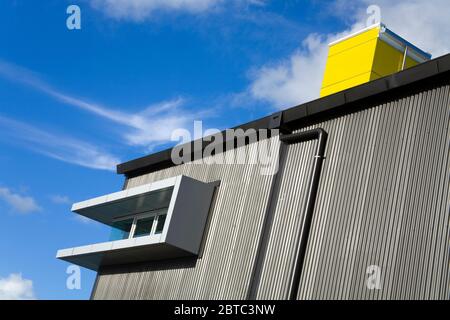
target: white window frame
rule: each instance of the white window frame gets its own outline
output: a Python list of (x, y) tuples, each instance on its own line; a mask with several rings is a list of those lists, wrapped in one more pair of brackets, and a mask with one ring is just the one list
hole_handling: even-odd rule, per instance
[[(133, 219), (132, 225), (130, 229), (128, 237), (121, 240), (132, 239), (136, 238), (134, 237), (137, 223), (138, 220), (150, 217), (155, 217), (152, 223), (152, 227), (150, 233), (150, 234), (144, 236), (138, 237), (137, 238), (148, 237), (156, 235), (159, 235), (160, 233), (156, 234), (155, 233), (158, 222), (160, 216), (165, 215), (166, 215), (166, 221), (164, 222), (163, 229), (167, 220), (168, 208), (160, 208), (162, 209), (158, 209), (147, 212), (144, 212), (139, 214), (121, 217), (113, 220), (116, 222), (124, 220)], [(162, 233), (163, 231), (160, 232)]]

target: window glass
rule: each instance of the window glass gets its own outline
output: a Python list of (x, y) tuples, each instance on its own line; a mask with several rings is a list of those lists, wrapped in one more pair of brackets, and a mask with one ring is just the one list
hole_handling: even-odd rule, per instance
[(169, 206), (173, 191), (173, 187), (169, 187), (171, 188), (166, 188), (157, 190), (143, 196), (139, 201), (140, 211), (145, 212), (143, 211), (152, 212), (164, 208), (168, 208)]
[(110, 236), (110, 241), (126, 239), (130, 236), (129, 235), (133, 222), (133, 218), (122, 220), (117, 221), (112, 224), (112, 228)]
[(135, 238), (138, 237), (146, 236), (150, 235), (152, 228), (154, 217), (145, 217), (147, 218), (142, 218), (137, 220), (135, 229), (133, 237)]
[(166, 217), (166, 214), (162, 214), (164, 215), (159, 215), (157, 221), (156, 229), (155, 230), (155, 234), (159, 234), (162, 233), (162, 232), (164, 225)]

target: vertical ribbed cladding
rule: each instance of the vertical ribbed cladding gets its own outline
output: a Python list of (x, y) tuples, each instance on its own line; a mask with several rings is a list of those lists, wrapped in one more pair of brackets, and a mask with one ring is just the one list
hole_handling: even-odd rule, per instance
[[(450, 165), (449, 161), (450, 133), (449, 127), (450, 115), (449, 87), (445, 86), (332, 120), (318, 125), (329, 133), (327, 149), (307, 252), (298, 298), (303, 299), (448, 299), (450, 295), (449, 280), (449, 199)], [(381, 290), (368, 290), (366, 268), (374, 264), (381, 268)]]
[(299, 237), (306, 199), (308, 192), (317, 140), (309, 141), (285, 146), (286, 150), (285, 159), (280, 167), (280, 180), (274, 191), (274, 196), (275, 202), (272, 209), (274, 216), (269, 237), (266, 253), (259, 282), (257, 299), (287, 299), (289, 295), (288, 292), (293, 269), (294, 257), (295, 251), (299, 244), (296, 241)]
[[(110, 267), (100, 270), (96, 291), (92, 297), (95, 299), (242, 299), (246, 296), (261, 230), (263, 218), (268, 201), (273, 175), (262, 175), (260, 165), (220, 164), (208, 164), (196, 162), (166, 169), (130, 179), (127, 184), (127, 188), (178, 175), (183, 174), (205, 182), (222, 181), (216, 192), (215, 202), (210, 213), (209, 225), (205, 234), (205, 241), (202, 257), (172, 260), (145, 264)], [(256, 144), (244, 146), (246, 157), (257, 157), (258, 150)], [(278, 136), (269, 140), (279, 146)], [(227, 156), (236, 149), (223, 154)], [(212, 158), (220, 157), (220, 154)]]
[[(449, 225), (450, 201), (450, 89), (447, 85), (388, 102), (378, 106), (344, 115), (300, 130), (304, 131), (320, 127), (328, 132), (328, 140), (298, 297), (300, 299), (448, 299), (450, 295), (450, 230)], [(100, 271), (94, 299), (172, 299), (213, 299), (246, 298), (274, 176), (262, 176), (258, 165), (185, 164), (129, 179), (127, 188), (173, 176), (184, 174), (206, 182), (221, 180), (211, 214), (202, 257), (105, 268)], [(258, 281), (256, 298), (287, 299), (294, 254), (310, 177), (317, 140), (285, 146), (285, 159), (280, 168), (280, 176), (274, 190), (273, 218), (267, 242), (267, 249)], [(366, 269), (371, 265), (378, 265), (381, 269), (381, 290), (368, 290)], [(248, 156), (256, 156), (256, 144), (245, 147)], [(277, 137), (270, 140), (280, 144)]]

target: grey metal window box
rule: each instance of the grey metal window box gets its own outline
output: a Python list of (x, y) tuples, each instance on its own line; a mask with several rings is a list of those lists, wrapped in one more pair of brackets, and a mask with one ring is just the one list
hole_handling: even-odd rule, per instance
[(182, 175), (95, 198), (72, 205), (72, 211), (89, 218), (111, 226), (117, 218), (136, 215), (140, 213), (157, 209), (164, 205), (168, 206), (166, 220), (161, 233), (142, 237), (111, 241), (66, 249), (58, 250), (57, 258), (97, 271), (100, 266), (148, 261), (198, 255), (213, 194), (217, 182), (211, 183), (205, 183)]

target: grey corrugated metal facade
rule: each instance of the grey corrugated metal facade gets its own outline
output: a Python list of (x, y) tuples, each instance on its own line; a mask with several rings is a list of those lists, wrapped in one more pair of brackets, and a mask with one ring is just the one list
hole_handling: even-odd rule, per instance
[[(298, 124), (294, 131), (304, 131), (314, 128), (323, 128), (328, 134), (326, 150), (297, 299), (448, 299), (450, 295), (450, 232), (449, 228), (450, 190), (450, 75), (441, 72), (432, 82), (428, 76), (389, 96), (377, 94), (359, 101), (346, 111)], [(287, 299), (292, 274), (293, 260), (309, 184), (317, 140), (282, 146), (277, 135), (268, 140), (284, 150), (277, 175), (262, 175), (258, 165), (235, 165), (205, 164), (198, 161), (161, 169), (149, 170), (127, 178), (126, 188), (183, 174), (205, 182), (222, 181), (214, 197), (200, 257), (100, 268), (92, 296), (95, 299)], [(375, 264), (381, 269), (381, 289), (368, 290), (366, 268)], [(258, 142), (244, 147), (249, 157), (256, 152)]]

